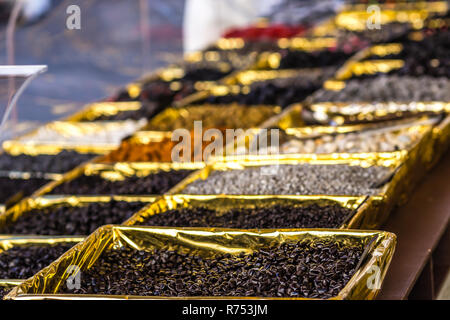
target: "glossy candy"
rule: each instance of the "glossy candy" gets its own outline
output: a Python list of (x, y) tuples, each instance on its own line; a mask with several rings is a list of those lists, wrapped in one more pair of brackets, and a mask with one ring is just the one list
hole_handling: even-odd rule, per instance
[(15, 247), (0, 253), (0, 279), (25, 279), (30, 277), (40, 270), (48, 265), (55, 260), (66, 251), (72, 247), (72, 245), (61, 245), (49, 246)]
[(80, 289), (71, 290), (63, 285), (60, 290), (65, 293), (86, 294), (136, 295), (145, 296), (238, 296), (330, 298), (337, 295), (353, 275), (363, 251), (363, 244), (343, 245), (340, 240), (333, 242), (325, 240), (316, 242), (306, 240), (301, 242), (285, 243), (278, 246), (266, 247), (247, 255), (233, 256), (229, 254), (220, 254), (211, 259), (185, 253), (179, 253), (175, 251), (159, 250), (152, 252), (140, 251), (124, 247), (120, 250), (105, 251), (90, 269), (83, 273)]
[(143, 177), (132, 176), (119, 181), (108, 180), (96, 175), (88, 176), (84, 175), (62, 184), (58, 186), (49, 193), (54, 194), (92, 195), (142, 195), (163, 194), (193, 171), (187, 170), (173, 170), (171, 171), (162, 171)]
[(78, 206), (62, 206), (31, 210), (21, 215), (18, 220), (13, 223), (8, 225), (0, 230), (0, 234), (21, 234), (44, 235), (88, 235), (94, 231), (100, 226), (108, 224), (121, 224), (148, 203), (140, 202), (128, 202), (111, 200), (110, 202), (102, 203), (92, 203), (88, 205)]
[(141, 225), (152, 226), (193, 227), (213, 227), (247, 229), (270, 228), (335, 228), (341, 225), (352, 210), (338, 205), (331, 205), (321, 206), (315, 204), (307, 206), (286, 206), (278, 205), (267, 207), (257, 207), (250, 209), (233, 209), (224, 213), (204, 207), (197, 207), (176, 209), (149, 216)]

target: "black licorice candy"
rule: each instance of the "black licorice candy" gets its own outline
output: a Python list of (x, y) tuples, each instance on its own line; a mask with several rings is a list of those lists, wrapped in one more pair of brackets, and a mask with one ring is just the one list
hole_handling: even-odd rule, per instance
[(354, 210), (336, 204), (322, 205), (313, 204), (305, 206), (295, 206), (277, 205), (265, 207), (245, 208), (238, 208), (232, 209), (223, 213), (206, 207), (191, 207), (168, 210), (145, 218), (139, 225), (154, 226), (183, 227), (209, 227), (232, 228), (244, 229), (275, 228), (335, 228), (341, 226), (344, 221)]
[(284, 297), (329, 298), (337, 295), (353, 275), (364, 250), (363, 243), (351, 244), (325, 239), (320, 241), (307, 240), (262, 248), (251, 254), (234, 256), (229, 254), (221, 254), (208, 258), (161, 249), (150, 252), (137, 250), (124, 247), (118, 250), (108, 250), (103, 253), (92, 267), (83, 273), (80, 288), (72, 290), (62, 285), (60, 293), (154, 296), (225, 296), (266, 297)]
[(14, 247), (0, 253), (0, 279), (26, 279), (32, 276), (55, 260), (65, 252), (71, 248), (74, 244), (57, 244), (59, 245), (26, 246)]
[(111, 201), (107, 202), (92, 203), (80, 206), (70, 206), (64, 205), (48, 207), (41, 209), (36, 209), (23, 213), (16, 221), (1, 228), (0, 229), (0, 234), (18, 234), (41, 235), (88, 235), (95, 231), (99, 226), (110, 224), (121, 224), (148, 203), (142, 202)]
[(193, 170), (172, 170), (170, 171), (160, 171), (144, 177), (139, 177), (135, 176), (127, 177), (123, 180), (110, 180), (102, 178), (100, 175), (83, 175), (70, 181), (65, 182), (52, 190), (49, 194), (95, 195), (141, 195), (162, 194), (166, 192), (191, 173)]

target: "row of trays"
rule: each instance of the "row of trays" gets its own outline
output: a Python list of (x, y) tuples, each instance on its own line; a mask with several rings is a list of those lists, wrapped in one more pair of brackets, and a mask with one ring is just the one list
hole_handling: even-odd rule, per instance
[[(242, 237), (253, 244), (261, 239), (270, 239), (283, 242), (295, 241), (312, 236), (322, 240), (328, 237), (358, 238), (358, 241), (375, 237), (380, 240), (379, 245), (371, 247), (368, 262), (361, 264), (351, 279), (335, 298), (373, 298), (379, 288), (374, 290), (368, 290), (364, 281), (370, 276), (367, 271), (380, 266), (387, 267), (391, 258), (395, 244), (395, 236), (385, 232), (345, 231), (349, 228), (375, 228), (385, 221), (390, 210), (410, 189), (425, 172), (430, 159), (425, 159), (421, 156), (431, 151), (421, 152), (422, 148), (429, 147), (429, 143), (418, 144), (412, 151), (381, 154), (342, 155), (336, 158), (319, 157), (315, 159), (302, 155), (285, 157), (277, 156), (264, 159), (242, 159), (215, 161), (190, 175), (161, 197), (145, 199), (149, 204), (127, 219), (123, 227), (103, 227), (66, 253), (59, 259), (13, 290), (7, 298), (77, 298), (73, 296), (60, 295), (60, 288), (71, 274), (70, 266), (76, 265), (82, 269), (92, 265), (102, 251), (108, 248), (116, 248), (120, 246), (102, 244), (107, 238), (137, 249), (133, 241), (149, 240), (151, 244), (139, 245), (139, 249), (154, 248), (174, 241), (178, 245), (223, 252), (231, 249), (240, 251), (233, 242), (227, 243), (236, 236), (237, 243), (241, 243), (241, 249), (249, 250), (248, 245), (242, 244)], [(378, 194), (370, 196), (282, 196), (241, 195), (233, 196), (213, 195), (207, 196), (181, 195), (185, 186), (198, 179), (205, 179), (215, 170), (241, 170), (247, 167), (261, 166), (272, 163), (282, 165), (307, 163), (318, 164), (341, 164), (366, 166), (377, 165), (389, 167), (394, 174), (379, 190)], [(344, 230), (269, 230), (263, 229), (247, 230), (214, 229), (209, 228), (193, 229), (166, 227), (134, 227), (145, 224), (145, 220), (170, 210), (201, 207), (225, 210), (229, 208), (247, 208), (279, 206), (299, 207), (316, 205), (323, 208), (332, 204), (349, 209), (351, 214), (346, 217), (341, 225), (335, 227)], [(2, 215), (2, 224), (7, 225), (16, 222), (31, 209), (65, 205), (83, 206), (91, 202), (111, 202), (108, 197), (70, 197), (61, 198), (44, 196), (63, 181), (59, 181), (37, 192), (36, 197), (21, 202)], [(179, 169), (183, 166), (174, 168), (175, 164), (121, 163), (110, 166), (94, 164), (88, 164), (65, 175), (64, 180), (69, 181), (82, 174), (102, 175), (106, 179), (116, 179), (118, 175), (134, 175), (144, 177), (155, 170)], [(25, 245), (32, 244), (34, 240), (28, 236), (6, 236), (6, 243), (10, 245), (14, 243), (14, 239)], [(124, 298), (124, 295), (116, 295), (109, 298)], [(217, 239), (220, 246), (207, 236)], [(135, 201), (143, 199), (132, 198), (127, 200)], [(58, 240), (46, 238), (51, 243)], [(6, 283), (15, 283), (7, 279)], [(123, 234), (125, 241), (120, 240)], [(387, 271), (383, 268), (382, 275)], [(285, 232), (294, 238), (288, 237)]]
[[(359, 106), (348, 104), (336, 111), (333, 103), (328, 109), (318, 106), (322, 116), (311, 112), (316, 121), (324, 116), (344, 118), (343, 126), (317, 125), (305, 127), (306, 114), (315, 108), (302, 105), (256, 105), (252, 107), (237, 104), (205, 106), (203, 101), (213, 96), (246, 93), (253, 82), (284, 78), (296, 78), (314, 70), (281, 68), (282, 57), (278, 52), (251, 56), (254, 70), (239, 70), (242, 66), (218, 62), (222, 56), (206, 53), (189, 58), (205, 69), (215, 69), (225, 80), (192, 81), (189, 67), (171, 67), (157, 72), (151, 79), (130, 85), (118, 100), (138, 98), (152, 80), (166, 82), (181, 98), (174, 106), (143, 122), (129, 122), (130, 132), (123, 130), (125, 122), (110, 122), (146, 107), (147, 100), (106, 102), (90, 105), (79, 113), (46, 129), (58, 132), (65, 138), (57, 141), (45, 140), (39, 131), (3, 144), (4, 152), (14, 155), (58, 154), (64, 150), (94, 155), (85, 163), (61, 172), (5, 172), (5, 176), (23, 179), (44, 178), (49, 182), (33, 191), (31, 196), (6, 207), (0, 218), (0, 253), (7, 256), (8, 270), (19, 277), (0, 276), (0, 293), (7, 293), (5, 299), (134, 299), (196, 296), (200, 298), (219, 297), (241, 298), (251, 296), (268, 298), (373, 299), (379, 291), (394, 252), (396, 237), (389, 232), (355, 230), (378, 228), (385, 222), (394, 206), (403, 203), (415, 185), (447, 149), (450, 140), (448, 119), (440, 115), (448, 113), (448, 103), (418, 103), (414, 121), (405, 127), (417, 127), (418, 138), (402, 150), (386, 152), (338, 152), (321, 154), (229, 155), (227, 143), (224, 155), (198, 162), (176, 163), (168, 161), (133, 161), (114, 158), (125, 144), (150, 145), (156, 150), (164, 145), (173, 130), (187, 125), (191, 119), (208, 119), (218, 109), (240, 115), (241, 123), (212, 122), (207, 126), (229, 128), (248, 128), (250, 142), (264, 129), (278, 127), (290, 138), (314, 138), (384, 129), (371, 122), (381, 114), (374, 112), (361, 123), (345, 122), (347, 109), (353, 110)], [(371, 193), (349, 194), (252, 194), (249, 190), (226, 195), (216, 189), (212, 194), (185, 194), (188, 190), (224, 173), (274, 167), (275, 171), (286, 166), (337, 166), (365, 171), (378, 166), (386, 173), (371, 185)], [(278, 47), (305, 50), (327, 49), (336, 45), (336, 40), (299, 38), (279, 41)], [(123, 134), (111, 143), (92, 143), (95, 139), (74, 143), (73, 132), (88, 133), (94, 137), (108, 128)], [(394, 113), (395, 126), (405, 125), (404, 108), (399, 104), (400, 111), (386, 103), (385, 113)], [(301, 217), (307, 228), (291, 228), (292, 210)], [(299, 275), (306, 281), (297, 287), (291, 287), (291, 277)], [(375, 70), (382, 71), (398, 62), (383, 61), (385, 67), (379, 67), (376, 60)], [(271, 183), (273, 171), (254, 183)], [(329, 220), (317, 221), (318, 213), (329, 213)], [(108, 276), (116, 278), (117, 286), (111, 288)], [(25, 262), (29, 270), (19, 270), (18, 264)], [(245, 279), (236, 277), (237, 270), (247, 275)], [(357, 67), (370, 73), (374, 71), (372, 62), (371, 68)], [(327, 78), (320, 69), (315, 69), (319, 77)], [(334, 84), (344, 83), (346, 79), (333, 79)], [(184, 273), (174, 261), (183, 262)], [(152, 284), (149, 274), (161, 282)], [(144, 251), (154, 251), (156, 256), (150, 257)], [(257, 269), (247, 267), (253, 263), (259, 264)], [(425, 105), (433, 109), (423, 111)], [(264, 282), (264, 287), (254, 285)]]

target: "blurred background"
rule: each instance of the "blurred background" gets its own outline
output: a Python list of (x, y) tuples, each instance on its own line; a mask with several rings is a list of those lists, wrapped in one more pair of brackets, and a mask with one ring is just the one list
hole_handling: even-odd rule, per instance
[[(182, 31), (184, 0), (38, 0), (24, 1), (13, 35), (14, 47), (13, 57), (8, 57), (7, 40), (8, 22), (11, 16), (15, 1), (1, 0), (0, 17), (0, 64), (34, 65), (39, 64), (48, 64), (48, 71), (33, 81), (19, 100), (16, 117), (21, 121), (44, 122), (59, 118), (71, 113), (85, 103), (95, 101), (111, 95), (119, 88), (149, 72), (170, 62), (180, 59), (182, 55)], [(70, 30), (66, 29), (67, 7), (74, 4), (81, 8), (81, 30)]]

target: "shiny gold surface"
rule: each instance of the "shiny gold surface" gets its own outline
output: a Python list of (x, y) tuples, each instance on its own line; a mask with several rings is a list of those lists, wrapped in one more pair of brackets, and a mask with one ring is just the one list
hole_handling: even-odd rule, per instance
[(374, 153), (347, 153), (317, 154), (284, 154), (263, 156), (255, 155), (232, 156), (212, 159), (213, 162), (202, 169), (191, 174), (166, 193), (169, 194), (182, 194), (185, 187), (198, 179), (206, 179), (215, 170), (241, 170), (249, 167), (269, 165), (298, 164), (320, 164), (325, 165), (342, 164), (366, 167), (377, 165), (391, 168), (391, 175), (380, 187), (378, 193), (367, 201), (366, 208), (370, 213), (362, 215), (363, 219), (357, 223), (367, 229), (377, 228), (386, 221), (395, 205), (402, 203), (406, 200), (412, 189), (426, 172), (426, 165), (434, 156), (431, 129), (409, 150)]
[(62, 173), (56, 173), (36, 172), (32, 172), (10, 171), (0, 171), (0, 177), (6, 177), (10, 179), (17, 179), (26, 180), (34, 178), (40, 178), (50, 180), (56, 180), (54, 181), (61, 179), (63, 175)]
[(450, 116), (448, 113), (440, 124), (433, 128), (432, 138), (433, 140), (433, 149), (434, 151), (432, 159), (428, 164), (428, 169), (431, 169), (440, 159), (443, 156), (450, 146)]
[(2, 289), (10, 291), (15, 287), (23, 282), (23, 280), (0, 280), (0, 289)]
[(422, 116), (402, 119), (398, 119), (390, 121), (368, 123), (339, 125), (340, 126), (326, 125), (303, 126), (303, 119), (301, 115), (303, 106), (299, 105), (293, 108), (275, 123), (273, 125), (278, 127), (286, 132), (286, 134), (296, 136), (294, 137), (305, 139), (319, 137), (325, 135), (352, 133), (370, 131), (387, 131), (405, 128), (418, 128), (422, 132), (428, 131), (438, 120), (432, 117)]
[[(233, 44), (240, 41), (239, 39), (235, 40), (231, 39), (227, 42), (230, 44), (230, 49), (225, 49), (218, 47), (219, 50), (211, 49), (213, 50), (199, 51), (186, 54), (184, 58), (186, 62), (195, 63), (200, 63), (205, 61), (210, 62), (221, 62), (225, 61), (231, 64), (232, 67), (236, 69), (245, 69), (251, 67), (256, 61), (259, 52), (255, 52), (243, 53), (239, 52), (238, 48), (233, 49)], [(220, 45), (225, 42), (219, 40)]]
[[(448, 10), (448, 4), (444, 1), (429, 2), (423, 1), (424, 2), (402, 3), (376, 4), (381, 10), (380, 21), (381, 24), (396, 23), (410, 23), (416, 29), (421, 29), (424, 25), (425, 19), (436, 14), (445, 14)], [(362, 31), (367, 30), (367, 22), (374, 13), (373, 11), (367, 11), (369, 4), (346, 5), (340, 13), (336, 16), (324, 21), (312, 29), (311, 34), (315, 36), (336, 36), (338, 29), (345, 29), (353, 31)]]
[[(320, 155), (312, 154), (287, 154), (265, 155), (239, 155), (224, 157), (216, 157), (204, 168), (193, 173), (171, 189), (167, 194), (182, 194), (184, 187), (198, 179), (204, 180), (214, 171), (241, 170), (250, 167), (254, 167), (270, 165), (290, 165), (313, 164), (319, 164), (323, 165), (330, 164), (342, 164), (360, 166), (362, 167), (379, 166), (389, 167), (393, 170), (400, 167), (407, 155), (407, 151), (395, 151), (397, 152), (374, 153), (337, 153)], [(380, 191), (380, 195), (385, 194), (387, 185)]]
[(303, 75), (308, 76), (315, 75), (319, 76), (323, 74), (323, 70), (316, 68), (306, 68), (302, 69), (291, 69), (269, 70), (244, 70), (236, 73), (233, 78), (232, 76), (225, 80), (227, 84), (232, 85), (238, 84), (245, 85), (249, 85), (255, 82), (279, 79), (292, 78), (299, 77)]
[(337, 32), (337, 27), (335, 19), (335, 17), (330, 17), (332, 18), (327, 19), (322, 22), (319, 23), (312, 28), (308, 33), (309, 33), (313, 36), (317, 37), (321, 37), (336, 36)]
[(121, 112), (130, 111), (135, 111), (141, 109), (142, 105), (141, 102), (135, 101), (131, 101), (127, 102), (100, 102), (89, 104), (81, 111), (67, 118), (67, 121), (79, 122), (82, 121), (94, 121), (101, 116), (113, 116)]
[(280, 106), (242, 106), (235, 103), (227, 105), (193, 105), (181, 108), (170, 108), (166, 109), (151, 120), (147, 126), (142, 130), (147, 131), (170, 131), (178, 129), (183, 129), (190, 130), (194, 129), (194, 121), (202, 121), (203, 128), (241, 128), (245, 129), (258, 126), (271, 117), (281, 112)]
[[(446, 13), (448, 9), (448, 5), (446, 1), (415, 1), (411, 2), (401, 1), (393, 1), (395, 2), (377, 4), (381, 10), (394, 10), (398, 11), (403, 10), (425, 10), (431, 13)], [(365, 11), (370, 4), (348, 4), (343, 6), (343, 11)]]
[[(425, 9), (409, 10), (395, 10), (388, 9), (384, 10), (381, 10), (378, 16), (381, 25), (395, 22), (406, 23), (411, 23), (414, 28), (419, 29), (423, 27), (424, 20), (429, 16), (429, 12)], [(355, 31), (362, 31), (367, 30), (367, 21), (371, 21), (373, 18), (373, 11), (369, 11), (365, 9), (360, 11), (345, 11), (337, 14), (335, 19), (336, 25), (340, 28)]]
[(37, 245), (52, 245), (57, 244), (72, 243), (76, 244), (85, 239), (85, 237), (75, 236), (37, 236), (33, 235), (28, 236), (24, 235), (0, 235), (0, 253), (15, 247)]
[(91, 203), (103, 203), (112, 201), (139, 202), (144, 202), (151, 203), (158, 198), (154, 196), (49, 196), (45, 197), (31, 198), (27, 198), (0, 214), (0, 229), (7, 225), (16, 221), (25, 213), (32, 210), (42, 209), (55, 206), (62, 206), (79, 207), (88, 205)]
[(339, 91), (345, 88), (346, 84), (345, 81), (337, 80), (328, 80), (324, 82), (323, 87), (324, 89), (334, 91)]
[[(85, 237), (73, 236), (38, 236), (6, 235), (0, 235), (0, 254), (3, 252), (13, 248), (19, 247), (36, 246), (45, 246), (61, 244), (71, 244), (75, 245), (85, 239)], [(22, 283), (26, 279), (0, 279), (0, 286), (4, 286), (13, 288)]]
[[(381, 281), (386, 273), (394, 251), (396, 240), (392, 233), (373, 231), (302, 229), (258, 230), (239, 230), (204, 228), (160, 228), (130, 227), (144, 218), (174, 208), (192, 206), (210, 206), (218, 210), (248, 206), (287, 203), (300, 204), (333, 201), (357, 210), (353, 217), (339, 228), (367, 229), (378, 228), (388, 217), (393, 207), (405, 201), (415, 185), (430, 167), (434, 165), (450, 145), (450, 116), (446, 117), (438, 126), (423, 126), (423, 137), (409, 150), (387, 153), (341, 154), (316, 155), (308, 154), (264, 156), (249, 156), (216, 158), (212, 164), (196, 163), (119, 163), (115, 165), (89, 164), (52, 178), (58, 180), (41, 188), (34, 196), (44, 195), (58, 185), (82, 175), (98, 174), (107, 179), (122, 179), (131, 175), (145, 176), (159, 170), (184, 169), (199, 169), (173, 188), (165, 195), (159, 197), (115, 196), (116, 200), (145, 201), (151, 203), (128, 220), (125, 226), (106, 226), (97, 231), (29, 280), (0, 280), (0, 286), (16, 287), (6, 299), (38, 300), (43, 299), (167, 299), (167, 297), (89, 296), (55, 294), (68, 278), (68, 265), (78, 265), (83, 270), (89, 269), (105, 249), (128, 246), (149, 251), (166, 245), (170, 248), (181, 247), (208, 256), (218, 252), (236, 253), (243, 252), (249, 253), (264, 245), (308, 238), (345, 238), (349, 241), (368, 241), (375, 236), (376, 244), (369, 257), (335, 299), (373, 299), (380, 290), (369, 290), (367, 284), (374, 265), (381, 268)], [(213, 170), (236, 170), (252, 166), (299, 163), (322, 164), (344, 164), (365, 166), (378, 165), (390, 167), (395, 174), (380, 191), (379, 195), (354, 197), (316, 195), (312, 196), (188, 195), (179, 194), (185, 186), (197, 179), (206, 179)], [(404, 117), (412, 114), (450, 112), (450, 102), (380, 103), (336, 103), (326, 102), (307, 106), (316, 120), (325, 125), (305, 126), (302, 104), (294, 105), (281, 114), (279, 109), (273, 112), (275, 123), (288, 134), (301, 138), (311, 138), (329, 134), (342, 134), (376, 129), (388, 122), (352, 124), (359, 121), (377, 121), (387, 116)], [(163, 140), (171, 135), (176, 126), (171, 127), (166, 124), (179, 118), (189, 118), (189, 105), (209, 94), (220, 95), (236, 94), (250, 89), (246, 86), (258, 81), (294, 77), (301, 72), (314, 72), (318, 70), (273, 70), (279, 67), (281, 56), (277, 53), (263, 53), (255, 66), (256, 70), (239, 71), (227, 77), (223, 85), (217, 82), (197, 82), (195, 87), (199, 92), (184, 99), (173, 108), (156, 117), (147, 128), (157, 131), (137, 131), (129, 141), (144, 143)], [(396, 22), (411, 23), (417, 30), (431, 13), (447, 11), (447, 2), (427, 3), (380, 4), (382, 24)], [(345, 87), (345, 81), (354, 76), (384, 73), (403, 67), (403, 60), (350, 61), (337, 74), (336, 78), (325, 82), (324, 89), (339, 91)], [(27, 198), (5, 212), (0, 210), (0, 225), (15, 220), (27, 210), (66, 203), (72, 205), (109, 201), (111, 197), (96, 196), (78, 197), (50, 197)], [(367, 5), (349, 6), (334, 19), (329, 20), (314, 28), (312, 34), (319, 36), (331, 35), (339, 28), (357, 31), (367, 30), (367, 22), (371, 14), (366, 11)], [(5, 151), (12, 154), (55, 154), (68, 148), (83, 153), (93, 152), (103, 154), (115, 149), (116, 145), (81, 146), (24, 144), (18, 141), (7, 141), (2, 144)], [(136, 109), (140, 103), (108, 103), (92, 104), (68, 119), (74, 122)], [(336, 46), (336, 37), (279, 39), (278, 47), (310, 51)], [(77, 243), (85, 238), (77, 237), (13, 237), (0, 235), (0, 252), (17, 245), (46, 244), (72, 241)], [(366, 56), (382, 56), (401, 53), (402, 44), (392, 43), (372, 46), (365, 51)], [(165, 81), (174, 81), (185, 75), (185, 69), (180, 66), (172, 66), (158, 71), (157, 77)], [(185, 61), (195, 63), (205, 61), (212, 63), (220, 61), (218, 54), (212, 51), (192, 54)], [(244, 39), (220, 39), (217, 45), (220, 49), (229, 51), (244, 48)], [(139, 96), (143, 83), (132, 83), (126, 88), (131, 97)], [(211, 114), (218, 109), (201, 106)], [(409, 123), (410, 119), (400, 119), (398, 123)], [(332, 122), (339, 126), (328, 126)]]
[(342, 69), (336, 75), (336, 80), (340, 81), (345, 80), (352, 79), (350, 78), (366, 75), (374, 75), (378, 73), (387, 73), (393, 70), (402, 68), (404, 65), (404, 60), (394, 60), (396, 59), (389, 60), (385, 60), (371, 60), (358, 62), (354, 62), (347, 64), (347, 68)]
[[(358, 103), (338, 102), (329, 102), (315, 103), (307, 106), (308, 110), (312, 113), (312, 117), (318, 122), (325, 124), (335, 123), (337, 125), (344, 125), (359, 122), (372, 122), (384, 120), (400, 119), (408, 117), (419, 116), (423, 114), (437, 115), (450, 112), (450, 103), (446, 102), (439, 102), (410, 102), (406, 103), (396, 102), (371, 103), (363, 102)], [(291, 111), (295, 114), (298, 108)]]
[[(111, 226), (104, 226), (67, 252), (52, 264), (21, 284), (8, 294), (4, 299), (65, 299), (69, 300), (92, 299), (175, 299), (164, 297), (153, 297), (89, 295), (69, 295), (57, 294), (60, 287), (64, 285), (69, 276), (68, 267), (75, 265), (79, 267), (81, 271), (89, 269), (97, 260), (103, 251), (107, 249), (116, 250), (124, 246), (129, 246), (136, 249), (148, 251), (161, 248), (195, 254), (205, 257), (213, 257), (217, 254), (224, 253), (235, 254), (244, 253), (249, 254), (261, 248), (286, 242), (294, 242), (306, 239), (315, 240), (334, 239), (350, 243), (358, 242), (367, 245), (372, 241), (367, 258), (361, 261), (361, 265), (343, 289), (334, 299), (374, 299), (380, 289), (369, 289), (367, 283), (374, 267), (378, 267), (381, 272), (379, 280), (383, 280), (389, 266), (396, 244), (396, 238), (394, 234), (380, 231), (367, 231), (315, 229), (247, 230), (220, 229), (210, 228), (162, 228)], [(208, 299), (208, 297), (195, 297), (201, 299)]]
[[(311, 36), (313, 37), (303, 37), (281, 38), (277, 41), (278, 49), (284, 49), (288, 48), (290, 49), (306, 51), (312, 51), (335, 47), (337, 44), (337, 39), (333, 37)], [(216, 44), (220, 50), (230, 50), (243, 49), (246, 43), (246, 40), (242, 38), (221, 38)], [(189, 56), (192, 60), (200, 61), (200, 54), (196, 53), (193, 57)]]
[(403, 45), (398, 43), (388, 43), (390, 44), (385, 44), (375, 45), (369, 48), (368, 47), (368, 52), (369, 56), (376, 56), (381, 57), (389, 55), (394, 55), (399, 54), (401, 53), (403, 49)]
[(333, 37), (313, 37), (309, 38), (303, 37), (294, 37), (290, 38), (282, 38), (278, 40), (278, 46), (282, 49), (286, 49), (286, 48), (305, 51), (312, 51), (336, 47), (337, 45), (337, 39)]
[(23, 154), (34, 156), (44, 154), (51, 155), (55, 155), (65, 150), (75, 151), (79, 153), (90, 153), (105, 154), (111, 151), (116, 149), (117, 146), (113, 145), (66, 145), (34, 144), (29, 145), (15, 140), (9, 140), (3, 142), (2, 146), (4, 151), (10, 154), (15, 156)]
[(245, 45), (245, 40), (241, 38), (222, 38), (218, 40), (216, 44), (219, 49), (224, 50), (234, 50), (243, 48)]
[[(21, 153), (32, 154), (54, 154), (64, 149), (70, 150), (74, 150), (85, 153), (98, 151), (104, 153), (113, 150), (118, 146), (114, 143), (97, 142), (93, 141), (91, 143), (81, 142), (55, 141), (53, 142), (45, 140), (45, 141), (36, 140), (39, 130), (47, 130), (67, 139), (70, 137), (75, 138), (103, 133), (106, 131), (113, 132), (121, 132), (124, 128), (124, 121), (110, 121), (88, 122), (54, 121), (38, 128), (27, 134), (14, 139), (3, 142), (3, 148), (13, 154)], [(136, 130), (140, 129), (136, 122)]]

